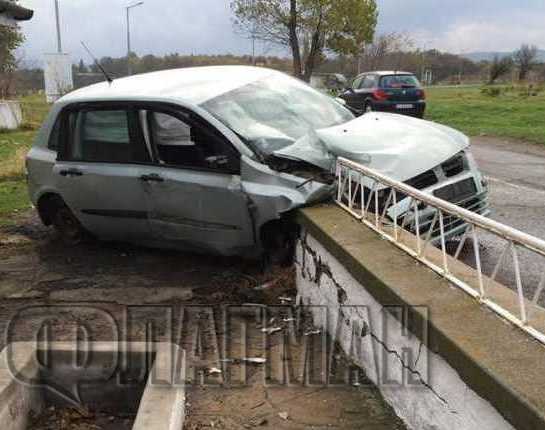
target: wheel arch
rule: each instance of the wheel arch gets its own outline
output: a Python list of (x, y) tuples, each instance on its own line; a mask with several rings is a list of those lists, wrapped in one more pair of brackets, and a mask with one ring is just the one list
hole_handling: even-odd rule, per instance
[(61, 205), (65, 204), (60, 194), (54, 191), (47, 191), (42, 194), (38, 199), (36, 205), (37, 210), (41, 220), (44, 225), (48, 226), (52, 225), (53, 221), (53, 217), (54, 209)]
[(273, 258), (277, 262), (281, 264), (286, 264), (291, 263), (295, 247), (295, 243), (299, 232), (299, 227), (295, 220), (295, 211), (290, 211), (282, 214), (279, 218), (271, 219), (260, 226), (259, 231), (259, 240), (262, 248), (266, 255)]

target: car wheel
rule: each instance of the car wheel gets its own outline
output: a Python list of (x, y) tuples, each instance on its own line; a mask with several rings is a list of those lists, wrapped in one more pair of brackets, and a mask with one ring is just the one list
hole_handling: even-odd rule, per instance
[(264, 248), (264, 267), (277, 266), (289, 266), (292, 264), (295, 252), (295, 246), (296, 238), (298, 233), (297, 226), (287, 220), (284, 220), (276, 222), (272, 222), (262, 228), (262, 241)]
[(54, 211), (52, 218), (52, 223), (62, 240), (66, 245), (73, 246), (80, 244), (84, 240), (86, 233), (80, 222), (77, 219), (72, 212), (63, 202), (59, 202)]
[(364, 114), (368, 114), (367, 113), (373, 112), (372, 104), (370, 102), (366, 102), (364, 106)]

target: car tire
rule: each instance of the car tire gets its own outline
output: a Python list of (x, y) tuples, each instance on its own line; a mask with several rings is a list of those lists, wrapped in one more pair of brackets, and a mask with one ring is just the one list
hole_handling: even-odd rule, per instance
[(65, 203), (60, 199), (56, 203), (52, 216), (52, 224), (65, 245), (71, 246), (75, 246), (83, 242), (86, 237), (86, 232), (82, 225)]
[(364, 104), (364, 108), (363, 110), (364, 114), (366, 114), (372, 112), (373, 112), (373, 108), (371, 102), (367, 102)]
[(297, 225), (287, 220), (283, 220), (278, 222), (273, 222), (263, 227), (261, 234), (264, 251), (263, 259), (264, 267), (270, 267), (277, 266), (286, 267), (292, 265), (295, 252), (295, 245), (298, 234), (298, 230)]

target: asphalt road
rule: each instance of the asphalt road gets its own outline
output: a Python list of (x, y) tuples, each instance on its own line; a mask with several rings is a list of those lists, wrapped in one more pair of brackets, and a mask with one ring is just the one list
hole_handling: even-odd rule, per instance
[[(482, 170), (489, 180), (490, 186), (490, 202), (493, 219), (545, 240), (545, 148), (536, 145), (488, 137), (473, 138), (472, 151)], [(520, 251), (520, 260), (524, 289), (527, 297), (531, 299), (545, 268), (545, 259), (525, 251)], [(482, 236), (483, 271), (490, 273), (498, 260), (504, 247), (505, 241), (486, 234)], [(514, 272), (511, 259), (506, 260), (500, 273), (500, 279), (505, 283), (514, 285)], [(545, 305), (545, 293), (542, 293), (539, 301), (541, 305)]]

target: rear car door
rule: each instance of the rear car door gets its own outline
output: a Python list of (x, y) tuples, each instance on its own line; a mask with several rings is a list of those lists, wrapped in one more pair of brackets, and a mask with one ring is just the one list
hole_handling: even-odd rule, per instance
[(156, 164), (155, 174), (144, 183), (152, 232), (156, 238), (173, 242), (186, 249), (218, 253), (225, 255), (243, 254), (255, 245), (254, 230), (249, 208), (250, 202), (242, 190), (240, 171), (240, 155), (227, 139), (211, 126), (191, 112), (172, 107), (150, 105), (142, 109), (140, 115), (146, 137), (153, 151)]
[(145, 164), (151, 162), (151, 157), (138, 126), (138, 113), (126, 104), (96, 104), (90, 103), (68, 108), (62, 113), (61, 142), (58, 158), (53, 169), (56, 180), (56, 186), (65, 202), (86, 229), (102, 238), (121, 239), (140, 239), (149, 237), (150, 231), (148, 222), (144, 191), (140, 178)]

